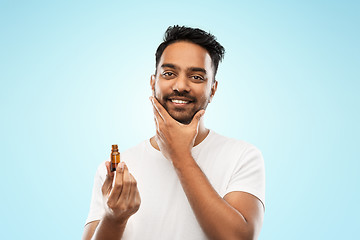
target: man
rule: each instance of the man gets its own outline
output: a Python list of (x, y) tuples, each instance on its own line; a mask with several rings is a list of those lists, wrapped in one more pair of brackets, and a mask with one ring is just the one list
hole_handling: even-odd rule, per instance
[(216, 40), (214, 36), (199, 29), (175, 26), (168, 28), (165, 34), (164, 41), (158, 48), (156, 54), (156, 70), (150, 81), (153, 95), (150, 99), (153, 106), (156, 131), (156, 136), (120, 154), (122, 162), (117, 168), (115, 174), (110, 172), (109, 162), (100, 165), (96, 173), (90, 210), (82, 239), (237, 239), (257, 239), (263, 222), (265, 190), (264, 166), (261, 153), (252, 145), (222, 136), (204, 127), (203, 117), (205, 110), (216, 92), (218, 83), (215, 79), (218, 64), (224, 56), (224, 49)]

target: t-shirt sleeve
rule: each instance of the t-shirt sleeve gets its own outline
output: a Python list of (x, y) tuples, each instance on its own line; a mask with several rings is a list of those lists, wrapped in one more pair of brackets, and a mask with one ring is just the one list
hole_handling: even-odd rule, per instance
[(235, 166), (233, 173), (231, 177), (225, 194), (235, 191), (240, 191), (249, 193), (253, 195), (259, 199), (265, 207), (265, 173), (264, 162), (263, 157), (260, 151), (255, 147), (250, 145), (243, 151)]
[(94, 179), (91, 202), (90, 204), (90, 208), (87, 219), (86, 220), (85, 225), (90, 222), (94, 221), (99, 220), (101, 219), (105, 211), (102, 194), (102, 187), (104, 180), (104, 170), (106, 173), (106, 168), (104, 163), (100, 164), (96, 172)]

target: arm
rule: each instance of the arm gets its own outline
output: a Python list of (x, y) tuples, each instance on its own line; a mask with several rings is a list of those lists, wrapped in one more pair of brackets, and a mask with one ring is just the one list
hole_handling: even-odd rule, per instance
[(179, 160), (173, 162), (182, 163), (174, 165), (185, 193), (200, 225), (206, 234), (210, 239), (256, 239), (261, 229), (263, 217), (263, 207), (261, 201), (254, 196), (244, 192), (233, 192), (229, 193), (222, 199), (213, 188), (204, 174), (191, 156), (186, 156)]
[(94, 221), (87, 224), (84, 229), (83, 240), (98, 239), (121, 239), (126, 226), (126, 221), (122, 222), (118, 222), (108, 218), (104, 217), (102, 220), (98, 221)]
[(195, 139), (199, 130), (199, 123), (204, 111), (197, 112), (189, 125), (184, 125), (176, 121), (172, 118), (155, 98), (151, 98), (153, 103), (155, 119), (157, 131), (155, 139), (161, 151), (165, 157), (172, 161), (185, 193), (196, 217), (205, 234), (211, 239), (255, 239), (259, 233), (261, 228), (263, 217), (263, 207), (261, 201), (254, 196), (244, 192), (232, 192), (221, 198), (212, 186), (191, 155), (191, 150), (194, 145)]
[(83, 240), (98, 239), (121, 239), (128, 219), (132, 215), (138, 210), (141, 202), (139, 193), (137, 187), (136, 181), (129, 171), (127, 167), (123, 162), (119, 164), (116, 170), (116, 173), (110, 171), (110, 162), (106, 162), (107, 176), (102, 187), (102, 191), (104, 199), (107, 203), (106, 212), (103, 218), (99, 221), (94, 221), (87, 224), (84, 229)]
[(87, 240), (91, 239), (91, 238), (93, 235), (100, 221), (98, 220), (99, 221), (94, 221), (90, 222), (85, 225), (83, 234), (82, 239), (83, 240)]

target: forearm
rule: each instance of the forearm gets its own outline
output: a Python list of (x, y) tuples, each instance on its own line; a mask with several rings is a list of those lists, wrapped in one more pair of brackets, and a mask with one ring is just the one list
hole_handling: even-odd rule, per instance
[(117, 240), (121, 239), (126, 225), (127, 221), (121, 221), (123, 222), (115, 221), (106, 217), (104, 217), (99, 223), (97, 227), (93, 237), (92, 236), (92, 240)]
[(190, 154), (189, 156), (182, 157), (181, 161), (173, 161), (179, 178), (185, 193), (199, 223), (206, 235), (211, 239), (252, 239), (253, 234), (243, 215), (231, 206), (222, 198), (219, 195), (214, 189), (203, 172), (201, 170)]

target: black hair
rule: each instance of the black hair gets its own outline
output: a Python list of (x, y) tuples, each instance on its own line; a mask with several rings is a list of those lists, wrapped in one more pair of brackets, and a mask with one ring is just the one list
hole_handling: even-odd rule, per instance
[(193, 28), (182, 26), (177, 25), (173, 26), (169, 26), (164, 35), (163, 41), (158, 47), (155, 55), (156, 59), (156, 70), (162, 54), (166, 47), (173, 43), (180, 41), (188, 41), (198, 45), (202, 47), (207, 50), (211, 58), (214, 69), (214, 80), (217, 71), (219, 62), (223, 59), (225, 53), (225, 49), (220, 43), (216, 41), (216, 37), (213, 35), (198, 28)]

